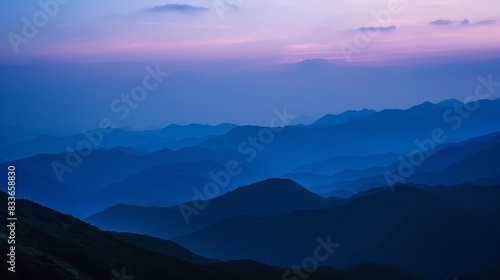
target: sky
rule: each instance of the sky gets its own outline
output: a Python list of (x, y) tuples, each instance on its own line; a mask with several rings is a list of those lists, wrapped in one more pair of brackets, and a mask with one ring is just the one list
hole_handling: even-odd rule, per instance
[[(1, 42), (2, 60), (55, 59), (92, 61), (149, 60), (205, 60), (226, 59), (255, 60), (271, 63), (290, 62), (319, 57), (329, 59), (346, 59), (346, 53), (355, 51), (350, 60), (363, 62), (432, 56), (442, 53), (467, 53), (473, 50), (482, 50), (483, 57), (499, 56), (500, 37), (492, 35), (500, 33), (500, 2), (496, 0), (290, 0), (187, 0), (180, 2), (171, 2), (163, 0), (109, 0), (105, 1), (51, 0), (32, 1), (11, 1), (0, 13), (2, 20), (0, 30), (8, 39)], [(37, 29), (32, 39), (23, 35), (24, 17)], [(368, 40), (358, 33), (365, 27), (373, 30), (367, 33)], [(46, 19), (39, 14), (46, 10), (51, 11)], [(18, 35), (28, 40), (20, 43), (13, 34)]]
[(0, 12), (0, 34), (4, 35), (0, 42), (0, 110), (1, 124), (41, 128), (94, 128), (103, 116), (119, 117), (111, 105), (138, 85), (149, 72), (145, 69), (158, 67), (171, 74), (122, 120), (118, 118), (119, 126), (143, 128), (178, 123), (212, 123), (265, 124), (272, 115), (273, 108), (287, 105), (299, 115), (318, 117), (351, 109), (405, 108), (422, 102), (465, 97), (474, 89), (479, 75), (498, 75), (500, 70), (500, 0), (286, 0), (189, 0), (172, 2), (164, 0), (85, 0), (9, 1)]

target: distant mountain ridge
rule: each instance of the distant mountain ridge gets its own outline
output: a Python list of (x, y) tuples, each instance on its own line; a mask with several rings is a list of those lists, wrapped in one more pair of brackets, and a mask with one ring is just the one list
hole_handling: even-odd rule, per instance
[[(11, 132), (15, 138), (23, 140), (0, 146), (0, 153), (6, 158), (13, 160), (34, 156), (41, 153), (57, 153), (66, 152), (68, 146), (75, 150), (77, 146), (81, 141), (91, 141), (94, 149), (105, 148), (109, 149), (115, 147), (120, 146), (141, 148), (147, 150), (150, 144), (157, 149), (190, 147), (193, 144), (198, 144), (203, 140), (197, 141), (195, 139), (224, 134), (237, 126), (230, 124), (220, 124), (216, 126), (194, 124), (184, 126), (176, 125), (170, 125), (162, 129), (156, 130), (137, 131), (133, 130), (115, 129), (110, 133), (105, 133), (93, 130), (67, 135), (59, 135), (55, 136), (44, 133), (39, 135), (29, 130), (23, 134), (19, 133)], [(184, 138), (187, 142), (182, 144)]]
[(312, 126), (325, 127), (336, 125), (347, 121), (354, 120), (369, 116), (377, 112), (377, 111), (373, 110), (363, 109), (364, 110), (357, 111), (353, 110), (349, 110), (340, 114), (336, 115), (332, 114), (328, 114), (319, 119), (313, 123), (312, 122)]
[[(279, 279), (287, 269), (274, 267), (248, 260), (243, 260), (228, 262), (208, 261), (169, 241), (142, 236), (104, 232), (71, 216), (63, 214), (29, 201), (21, 199), (17, 201), (19, 208), (17, 214), (24, 218), (22, 230), (17, 230), (16, 257), (16, 273), (8, 272), (7, 261), (3, 263), (0, 275), (2, 279), (24, 280), (39, 279), (64, 280), (90, 280), (120, 278), (152, 280), (163, 279), (186, 280), (212, 279), (243, 280), (261, 279), (266, 280)], [(332, 279), (345, 280), (357, 279), (364, 280), (372, 279), (373, 275), (391, 280), (403, 279), (416, 280), (411, 274), (397, 267), (380, 265), (365, 265), (361, 267), (354, 267), (347, 270), (339, 270), (321, 267), (311, 276), (310, 280), (328, 280)], [(7, 216), (6, 204), (1, 204), (0, 218), (5, 220)], [(9, 251), (7, 243), (2, 241), (0, 248), (5, 252)], [(6, 202), (8, 196), (0, 190), (0, 198)], [(1, 232), (0, 237), (7, 238), (6, 234)], [(133, 241), (133, 245), (127, 241)]]
[[(346, 200), (338, 199), (329, 201), (314, 195), (292, 181), (281, 179), (272, 179), (237, 189), (211, 201), (198, 217), (203, 223), (195, 220), (183, 230), (172, 234), (172, 228), (183, 222), (179, 216), (174, 223), (163, 222), (165, 226), (153, 227), (146, 224), (157, 225), (159, 221), (174, 220), (172, 213), (179, 210), (172, 207), (170, 215), (166, 208), (142, 208), (123, 205), (118, 205), (90, 217), (87, 221), (104, 227), (122, 225), (121, 231), (145, 232), (148, 228), (155, 230), (154, 235), (168, 238), (177, 235), (174, 241), (203, 256), (225, 260), (248, 258), (267, 263), (286, 267), (306, 256), (309, 248), (314, 247), (315, 237), (331, 235), (332, 241), (342, 244), (329, 261), (330, 265), (345, 267), (368, 262), (396, 264), (425, 279), (432, 279), (436, 275), (446, 277), (450, 275), (473, 275), (500, 263), (494, 251), (500, 248), (500, 241), (496, 238), (500, 233), (500, 207), (494, 202), (500, 198), (498, 187), (482, 187), (468, 186), (446, 187), (410, 186), (398, 185), (395, 194), (388, 188), (370, 190)], [(287, 200), (286, 189), (295, 194), (296, 198), (302, 197), (317, 204), (323, 202), (325, 206), (301, 210), (296, 206), (279, 215), (268, 203), (259, 198), (267, 198), (277, 204)], [(131, 224), (140, 217), (147, 217), (143, 228), (137, 227), (141, 222)], [(450, 251), (455, 255), (454, 261), (445, 261)], [(415, 252), (411, 256), (405, 255), (407, 251)], [(425, 250), (417, 247), (426, 243)], [(440, 228), (438, 232), (433, 231), (436, 226)], [(183, 236), (179, 236), (183, 232), (189, 232)], [(287, 254), (280, 254), (285, 250)]]
[[(40, 180), (32, 180), (17, 194), (21, 197), (35, 200), (39, 199), (45, 204), (52, 207), (64, 204), (70, 207), (57, 209), (62, 211), (83, 217), (101, 209), (95, 207), (109, 207), (117, 203), (114, 197), (126, 197), (126, 193), (118, 190), (126, 187), (137, 190), (141, 189), (141, 179), (136, 177), (142, 172), (150, 172), (157, 169), (157, 179), (161, 174), (160, 168), (180, 164), (191, 165), (191, 173), (184, 176), (184, 182), (190, 182), (190, 184), (180, 184), (186, 187), (179, 194), (164, 192), (162, 197), (152, 197), (141, 202), (152, 201), (161, 201), (168, 202), (172, 205), (184, 200), (192, 199), (192, 189), (202, 187), (209, 179), (208, 170), (197, 170), (201, 161), (212, 161), (214, 166), (219, 166), (224, 170), (228, 161), (241, 159), (241, 155), (233, 151), (217, 151), (196, 147), (191, 147), (173, 151), (167, 149), (145, 154), (114, 149), (110, 150), (94, 150), (89, 156), (82, 158), (81, 163), (63, 174), (61, 183), (52, 166), (55, 161), (64, 165), (69, 154), (44, 154), (11, 162), (1, 164), (1, 166), (12, 165), (22, 167), (17, 171), (19, 180), (39, 177)], [(249, 177), (264, 179), (265, 174), (242, 165), (241, 177), (234, 179), (233, 185), (238, 182), (249, 182)], [(42, 183), (42, 181), (63, 191), (51, 199), (41, 199), (45, 195), (37, 190), (46, 188)], [(104, 197), (99, 198), (95, 206), (88, 198), (104, 188), (111, 188), (110, 193)], [(165, 171), (164, 186), (169, 186), (166, 174), (172, 171)], [(7, 174), (1, 173), (0, 178), (6, 179)], [(109, 186), (115, 184), (115, 191)], [(220, 172), (218, 168), (213, 172)], [(128, 199), (135, 199), (131, 195)], [(148, 195), (144, 192), (143, 198)], [(81, 203), (73, 203), (77, 200)], [(134, 185), (129, 185), (134, 181)], [(152, 205), (148, 203), (144, 205)]]
[[(342, 244), (327, 262), (328, 264), (347, 267), (357, 263), (374, 262), (396, 264), (425, 279), (445, 278), (451, 274), (471, 275), (499, 263), (500, 258), (496, 252), (500, 247), (500, 228), (482, 220), (479, 216), (416, 188), (400, 186), (394, 194), (389, 189), (353, 200), (336, 207), (324, 210), (306, 211), (298, 211), (271, 217), (260, 217), (240, 216), (227, 219), (194, 233), (174, 239), (174, 241), (202, 255), (219, 258), (224, 260), (231, 259), (248, 258), (276, 265), (287, 266), (301, 259), (314, 244), (317, 236), (331, 236), (331, 241)], [(288, 254), (281, 254), (284, 250)], [(262, 231), (254, 229), (266, 229)]]
[[(265, 145), (265, 149), (259, 150), (244, 141), (249, 137), (257, 135), (263, 128), (252, 126), (236, 127), (227, 133), (204, 142), (200, 146), (216, 150), (237, 149), (250, 159), (255, 151), (258, 155), (253, 159), (252, 164), (259, 169), (272, 173), (280, 175), (307, 163), (319, 162), (330, 158), (344, 156), (368, 156), (376, 154), (393, 153), (407, 155), (416, 150), (415, 139), (421, 140), (428, 139), (435, 128), (442, 128), (447, 136), (446, 142), (458, 142), (474, 137), (500, 131), (500, 107), (498, 102), (487, 100), (482, 100), (477, 102), (481, 109), (476, 111), (466, 119), (461, 118), (448, 107), (434, 104), (426, 104), (415, 106), (405, 110), (388, 109), (377, 112), (365, 117), (322, 128), (311, 126), (291, 126), (274, 135), (273, 141)], [(452, 129), (459, 124), (460, 129)], [(293, 156), (289, 155), (293, 150)], [(280, 163), (276, 164), (277, 159)]]
[[(385, 186), (389, 184), (386, 177), (387, 171), (393, 176), (400, 176), (400, 170), (414, 169), (410, 176), (403, 178), (403, 182), (432, 185), (455, 185), (465, 183), (484, 185), (494, 185), (500, 183), (497, 179), (500, 175), (497, 157), (500, 140), (500, 131), (490, 134), (474, 137), (461, 142), (443, 144), (436, 146), (431, 156), (425, 157), (423, 162), (417, 165), (410, 165), (411, 160), (407, 157), (395, 157), (393, 163), (385, 166), (371, 167), (357, 170), (347, 169), (329, 177), (330, 183), (314, 185), (309, 188), (318, 193), (330, 193), (334, 195), (339, 192), (348, 192), (352, 194), (369, 188)], [(308, 181), (315, 180), (312, 176)]]
[[(325, 209), (341, 201), (341, 199), (331, 198), (324, 198), (309, 191), (291, 180), (285, 179), (268, 179), (251, 185), (244, 186), (208, 201), (206, 208), (200, 209), (199, 214), (189, 215), (189, 224), (187, 224), (179, 206), (167, 207), (142, 207), (122, 204), (116, 205), (86, 218), (85, 220), (103, 229), (115, 231), (145, 233), (164, 238), (171, 238), (197, 230), (229, 217), (240, 215), (263, 216), (277, 215), (299, 210)], [(192, 201), (181, 205), (194, 209), (198, 209)]]
[[(487, 143), (497, 141), (496, 132), (500, 131), (500, 102), (482, 99), (478, 104), (482, 108), (463, 121), (460, 129), (452, 130), (453, 123), (445, 122), (443, 115), (455, 101), (450, 99), (439, 104), (424, 103), (405, 110), (384, 110), (327, 127), (304, 126), (289, 126), (272, 135), (272, 141), (253, 146), (250, 140), (254, 138), (259, 142), (263, 127), (226, 125), (214, 126), (193, 125), (189, 126), (169, 126), (163, 130), (180, 133), (178, 137), (197, 136), (215, 131), (222, 135), (185, 140), (192, 144), (196, 142), (194, 147), (184, 147), (177, 150), (165, 149), (153, 150), (161, 147), (162, 143), (148, 145), (153, 151), (133, 146), (114, 146), (107, 149), (94, 149), (60, 176), (54, 169), (54, 163), (68, 167), (68, 158), (75, 160), (75, 152), (44, 154), (1, 163), (20, 166), (19, 175), (31, 183), (20, 192), (21, 197), (37, 200), (62, 211), (83, 217), (121, 202), (145, 206), (169, 206), (194, 198), (193, 189), (202, 187), (213, 179), (209, 174), (224, 171), (228, 162), (236, 162), (243, 170), (238, 176), (231, 176), (231, 185), (217, 194), (222, 194), (238, 186), (254, 183), (266, 178), (281, 177), (293, 179), (309, 189), (324, 196), (337, 196), (348, 197), (366, 189), (388, 185), (384, 172), (397, 172), (400, 164), (399, 154), (408, 160), (407, 155), (421, 148), (414, 142), (428, 139), (435, 128), (440, 126), (447, 134), (447, 142), (436, 147), (435, 154), (419, 166), (415, 166), (415, 172), (404, 181), (410, 183), (454, 185), (464, 183), (476, 183), (480, 185), (494, 185), (499, 176), (495, 159), (496, 147), (485, 151)], [(117, 130), (114, 137), (121, 135), (143, 139), (147, 142), (154, 141), (157, 131), (144, 132)], [(155, 190), (153, 194), (128, 195), (118, 189), (138, 190), (141, 186), (140, 176), (145, 176), (144, 184)], [(46, 189), (48, 193), (54, 193), (50, 188), (58, 189), (52, 200), (42, 193), (36, 193), (37, 189)], [(97, 195), (95, 206), (89, 198), (107, 187), (107, 195)], [(174, 185), (170, 179), (178, 176), (170, 172), (186, 177)], [(49, 141), (53, 140), (53, 136), (43, 136)], [(414, 124), (410, 130), (407, 124)]]

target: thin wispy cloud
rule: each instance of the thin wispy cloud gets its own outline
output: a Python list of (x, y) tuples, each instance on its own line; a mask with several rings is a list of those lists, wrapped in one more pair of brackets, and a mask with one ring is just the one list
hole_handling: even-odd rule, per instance
[(495, 20), (485, 20), (477, 22), (474, 24), (479, 25), (492, 25), (497, 23), (497, 21)]
[(430, 25), (441, 26), (445, 26), (458, 25), (463, 26), (482, 25), (493, 25), (497, 23), (497, 22), (498, 21), (489, 19), (490, 20), (484, 20), (473, 23), (468, 19), (465, 19), (460, 21), (456, 21), (444, 19), (437, 19), (439, 20), (432, 21), (429, 23)]
[(428, 24), (439, 26), (444, 26), (451, 25), (455, 22), (451, 20), (441, 19), (437, 19), (439, 20), (432, 21)]
[(359, 31), (366, 32), (388, 32), (393, 31), (397, 29), (396, 26), (392, 25), (393, 26), (383, 27), (363, 27), (358, 29)]
[(211, 9), (201, 6), (194, 6), (186, 4), (165, 4), (167, 5), (163, 5), (151, 7), (145, 9), (146, 12), (158, 13), (175, 12), (186, 14), (194, 14), (203, 13), (208, 11)]

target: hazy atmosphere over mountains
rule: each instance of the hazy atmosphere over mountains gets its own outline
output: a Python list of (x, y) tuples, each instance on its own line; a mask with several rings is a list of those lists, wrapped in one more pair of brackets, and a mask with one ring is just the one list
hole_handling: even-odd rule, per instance
[(42, 0), (7, 3), (0, 13), (0, 32), (5, 35), (0, 42), (0, 199), (2, 265), (1, 279), (39, 280), (203, 279), (248, 280), (496, 280), (500, 279), (500, 67), (500, 2), (494, 0), (284, 1), (187, 0), (179, 2), (159, 1), (80, 1)]

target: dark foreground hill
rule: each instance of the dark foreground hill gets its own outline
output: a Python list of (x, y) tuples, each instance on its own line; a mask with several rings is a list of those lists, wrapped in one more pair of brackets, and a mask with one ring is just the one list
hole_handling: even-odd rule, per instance
[(239, 216), (230, 218), (191, 234), (173, 240), (198, 254), (225, 260), (245, 258), (280, 266), (289, 266), (303, 259), (318, 242), (319, 237), (341, 245), (326, 262), (327, 265), (346, 267), (369, 262), (397, 265), (425, 279), (444, 279), (452, 275), (473, 275), (500, 263), (500, 228), (493, 223), (494, 219), (486, 219), (493, 211), (488, 208), (479, 214), (414, 187), (398, 186), (394, 194), (388, 189), (354, 199), (340, 206), (322, 210), (296, 211), (278, 216), (266, 217)]
[[(218, 261), (208, 262), (202, 265), (180, 260), (166, 255), (193, 258), (200, 260), (205, 260), (168, 241), (152, 240), (146, 236), (139, 237), (121, 235), (118, 240), (115, 234), (109, 234), (71, 216), (60, 213), (27, 200), (17, 200), (16, 213), (18, 220), (16, 230), (16, 273), (8, 272), (7, 263), (3, 262), (0, 279), (27, 280), (39, 279), (62, 280), (84, 280), (135, 279), (148, 280), (171, 279), (178, 280), (223, 279), (230, 280), (281, 279), (286, 269), (275, 268), (264, 264), (242, 260), (223, 263)], [(368, 265), (347, 270), (336, 270), (329, 268), (320, 268), (308, 278), (313, 280), (390, 279), (416, 279), (399, 268), (388, 266)], [(7, 217), (6, 202), (0, 205), (0, 218), (5, 221)], [(148, 243), (163, 246), (163, 251), (154, 252), (146, 248)], [(2, 252), (7, 252), (7, 243), (3, 241), (0, 245)], [(7, 201), (7, 195), (0, 191), (0, 201)], [(134, 239), (139, 247), (121, 240)], [(3, 230), (0, 234), (1, 240), (6, 240), (6, 234)]]

